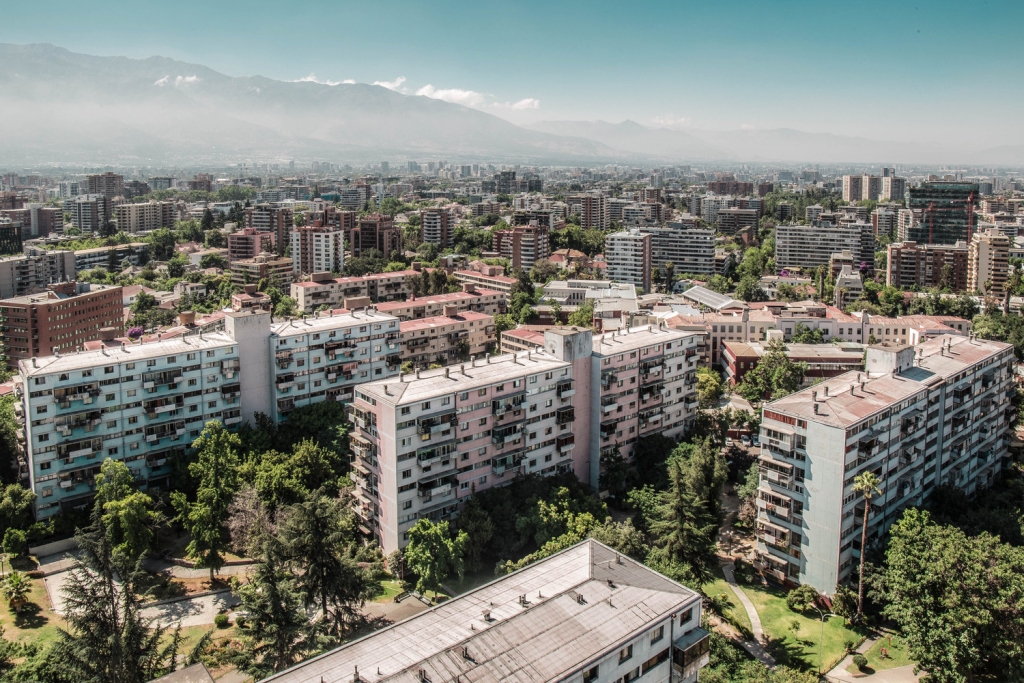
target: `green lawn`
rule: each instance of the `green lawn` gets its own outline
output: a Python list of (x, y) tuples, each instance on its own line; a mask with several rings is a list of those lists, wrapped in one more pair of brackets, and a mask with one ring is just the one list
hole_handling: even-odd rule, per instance
[[(898, 635), (886, 636), (879, 639), (865, 654), (868, 660), (868, 666), (877, 671), (915, 664), (909, 657), (904, 639)], [(882, 647), (886, 649), (888, 655), (884, 660), (881, 656)]]
[(395, 596), (402, 592), (401, 582), (394, 580), (385, 580), (381, 582), (383, 593), (374, 598), (374, 602), (389, 602), (393, 600)]
[(31, 579), (31, 589), (27, 603), (18, 614), (13, 613), (5, 600), (0, 597), (0, 624), (3, 628), (5, 640), (26, 644), (30, 642), (45, 646), (55, 639), (58, 627), (64, 627), (64, 620), (52, 612), (50, 603), (43, 579)]
[[(823, 672), (836, 665), (846, 654), (844, 642), (850, 639), (855, 646), (863, 640), (864, 636), (848, 627), (845, 620), (838, 617), (829, 617), (823, 628), (817, 613), (808, 616), (790, 610), (786, 603), (786, 591), (772, 587), (766, 588), (756, 583), (741, 586), (755, 607), (767, 636), (779, 643), (770, 650), (777, 660), (787, 660), (790, 666), (817, 670), (820, 663)], [(822, 634), (821, 651), (821, 661), (819, 662), (819, 644)], [(792, 628), (795, 622), (797, 629)]]
[(705, 585), (703, 589), (705, 594), (718, 601), (724, 596), (724, 609), (722, 610), (724, 618), (743, 632), (745, 637), (752, 637), (750, 620), (745, 610), (735, 594), (731, 586), (722, 578), (718, 577), (712, 583)]

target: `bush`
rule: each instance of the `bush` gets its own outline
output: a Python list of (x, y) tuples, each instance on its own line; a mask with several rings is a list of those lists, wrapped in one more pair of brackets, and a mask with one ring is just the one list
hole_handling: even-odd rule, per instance
[(229, 627), (229, 617), (225, 614), (217, 614), (214, 618), (214, 623), (216, 627), (221, 629)]
[(235, 619), (235, 623), (238, 628), (244, 628), (246, 621), (245, 617), (241, 615), (237, 615)]
[(3, 538), (2, 545), (4, 552), (14, 557), (21, 557), (28, 554), (28, 543), (26, 533), (20, 529), (8, 528)]
[(847, 652), (850, 652), (854, 650), (854, 641), (850, 639), (846, 639), (844, 642), (844, 647)]
[(816, 590), (811, 585), (802, 585), (791, 590), (787, 597), (787, 605), (791, 610), (799, 612), (805, 612), (811, 610), (815, 604), (819, 596)]
[(860, 671), (865, 671), (868, 666), (868, 661), (866, 657), (862, 654), (857, 654), (853, 656), (853, 662), (857, 667)]

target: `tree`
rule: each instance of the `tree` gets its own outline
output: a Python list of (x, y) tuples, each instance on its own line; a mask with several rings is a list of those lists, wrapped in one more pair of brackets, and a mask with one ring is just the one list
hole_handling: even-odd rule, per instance
[(178, 519), (193, 537), (186, 549), (187, 556), (196, 562), (196, 567), (210, 568), (210, 582), (214, 582), (214, 573), (222, 567), (224, 562), (223, 554), (229, 547), (224, 525), (228, 518), (228, 507), (238, 486), (237, 475), (241, 442), (238, 436), (227, 431), (220, 422), (210, 420), (199, 437), (192, 443), (198, 458), (188, 467), (190, 475), (199, 481), (195, 502), (189, 502), (184, 494), (176, 491), (171, 493), (171, 502), (178, 514)]
[(5, 534), (7, 529), (12, 528), (26, 529), (33, 519), (33, 508), (36, 498), (36, 494), (20, 484), (10, 483), (0, 491), (0, 528)]
[(766, 351), (759, 359), (756, 366), (745, 374), (742, 382), (736, 386), (736, 392), (752, 401), (773, 400), (794, 392), (800, 388), (808, 365), (802, 362), (795, 363), (787, 357), (785, 344), (778, 340), (771, 340), (766, 346)]
[(12, 569), (6, 576), (0, 584), (0, 588), (8, 602), (9, 606), (13, 611), (18, 612), (26, 604), (28, 596), (31, 590), (31, 581), (27, 575), (17, 570)]
[(1024, 618), (1020, 609), (1021, 596), (1024, 592), (1024, 550), (1000, 543), (998, 538), (985, 533), (972, 537), (953, 527), (936, 525), (927, 511), (909, 508), (891, 529), (885, 564), (880, 575), (879, 593), (884, 604), (883, 615), (897, 623), (908, 647), (910, 657), (936, 683), (964, 683), (974, 681), (1019, 681), (1024, 675)]
[(293, 506), (286, 511), (280, 533), (289, 559), (302, 569), (296, 585), (307, 609), (321, 609), (335, 636), (342, 636), (350, 623), (358, 618), (359, 611), (366, 599), (374, 597), (373, 583), (355, 561), (345, 555), (345, 551), (354, 541), (354, 520), (349, 499), (345, 501), (317, 494), (308, 500)]
[(716, 522), (704, 503), (694, 491), (689, 488), (686, 463), (678, 458), (669, 463), (669, 489), (661, 494), (655, 517), (649, 525), (660, 554), (653, 563), (656, 569), (665, 569), (664, 565), (677, 565), (699, 585), (705, 585), (713, 579), (712, 568), (718, 565), (715, 547)]
[(787, 596), (786, 602), (789, 609), (801, 613), (809, 611), (814, 607), (819, 597), (818, 593), (811, 585), (805, 584), (791, 590)]
[(13, 557), (23, 557), (28, 555), (29, 546), (26, 533), (22, 529), (8, 528), (3, 536), (2, 547), (4, 552)]
[(881, 482), (873, 472), (867, 471), (856, 476), (854, 482), (854, 491), (861, 494), (864, 502), (864, 508), (862, 526), (862, 532), (860, 548), (859, 579), (857, 617), (863, 618), (864, 590), (864, 581), (865, 563), (867, 551), (866, 547), (867, 537), (868, 518), (871, 506), (870, 502), (873, 497), (881, 494), (880, 486)]
[(569, 325), (587, 328), (593, 328), (594, 308), (594, 303), (592, 299), (586, 299), (584, 303), (577, 306), (576, 310), (569, 314), (567, 321)]
[(148, 550), (153, 536), (152, 526), (160, 520), (160, 515), (152, 510), (152, 499), (147, 494), (135, 490), (133, 476), (125, 463), (107, 458), (95, 480), (97, 493), (94, 503), (99, 508), (101, 523), (109, 539), (115, 555), (122, 554), (131, 562), (136, 561)]
[(760, 286), (759, 279), (749, 275), (744, 275), (737, 286), (735, 294), (736, 298), (740, 299), (746, 302), (754, 302), (767, 301), (769, 297), (762, 287)]
[(255, 564), (251, 581), (233, 588), (241, 602), (241, 608), (249, 614), (240, 630), (243, 646), (238, 662), (240, 668), (258, 680), (287, 668), (316, 648), (315, 630), (311, 628), (302, 607), (301, 596), (295, 585), (295, 578), (283, 568), (282, 563), (275, 550), (267, 553), (265, 558)]
[(152, 253), (152, 258), (159, 261), (165, 261), (171, 259), (175, 253), (176, 241), (175, 233), (167, 228), (161, 228), (151, 232), (149, 236), (150, 246)]
[(724, 387), (720, 374), (709, 367), (702, 366), (697, 369), (696, 375), (697, 381), (697, 392), (700, 409), (707, 409), (714, 408), (724, 392)]
[(726, 294), (731, 290), (732, 286), (731, 281), (721, 275), (716, 274), (710, 278), (706, 285), (706, 288), (719, 293)]
[(206, 208), (202, 216), (200, 227), (204, 233), (209, 231), (213, 229), (214, 225), (214, 218), (212, 212), (209, 208)]
[(430, 590), (437, 592), (445, 579), (455, 573), (461, 581), (463, 574), (463, 561), (467, 536), (466, 531), (460, 531), (454, 539), (450, 535), (448, 522), (433, 524), (429, 519), (420, 519), (409, 531), (409, 543), (405, 550), (406, 566), (417, 574), (417, 590), (422, 593)]
[(534, 283), (546, 283), (558, 276), (560, 269), (556, 264), (547, 259), (538, 259), (535, 263), (530, 272), (530, 277)]
[(630, 470), (628, 462), (621, 454), (617, 445), (608, 453), (601, 453), (600, 461), (599, 490), (608, 492), (609, 496), (616, 500), (622, 499), (627, 493)]
[(482, 558), (486, 548), (494, 534), (494, 525), (489, 515), (477, 498), (474, 486), (471, 497), (464, 505), (458, 519), (459, 530), (466, 532), (465, 559), (467, 568), (471, 571), (477, 571), (483, 567)]
[(802, 323), (797, 323), (790, 341), (793, 343), (806, 344), (821, 344), (825, 342), (823, 333), (821, 329), (812, 329)]
[(199, 267), (204, 270), (210, 268), (218, 268), (224, 270), (229, 269), (229, 263), (221, 254), (215, 253), (211, 253), (203, 256), (200, 260)]

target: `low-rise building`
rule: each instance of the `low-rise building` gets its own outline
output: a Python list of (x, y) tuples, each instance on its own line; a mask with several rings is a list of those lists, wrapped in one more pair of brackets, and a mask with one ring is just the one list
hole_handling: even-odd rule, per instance
[[(809, 385), (821, 379), (836, 376), (850, 371), (864, 368), (864, 345), (850, 342), (831, 344), (785, 344), (785, 355), (791, 362), (807, 364), (807, 370), (804, 377), (804, 384)], [(745, 342), (727, 341), (722, 344), (721, 364), (729, 382), (734, 385), (742, 382), (746, 373), (754, 369), (768, 349), (764, 342)]]
[(400, 322), (400, 337), (403, 363), (409, 362), (423, 370), (435, 362), (444, 365), (480, 357), (493, 350), (496, 342), (494, 319), (492, 315), (470, 311), (460, 313), (449, 311), (453, 314)]
[(404, 321), (444, 315), (446, 310), (451, 311), (451, 306), (455, 307), (456, 312), (475, 311), (493, 316), (506, 312), (507, 296), (501, 292), (484, 289), (477, 289), (474, 285), (465, 284), (463, 292), (425, 296), (405, 301), (396, 301), (379, 303), (375, 307), (379, 312), (394, 316)]
[(277, 279), (282, 287), (290, 285), (293, 279), (293, 260), (288, 257), (279, 257), (271, 253), (264, 252), (251, 259), (241, 259), (231, 263), (231, 282), (239, 286), (251, 283), (258, 283), (262, 279)]
[(938, 244), (920, 244), (910, 241), (889, 244), (887, 248), (887, 269), (886, 276), (887, 284), (902, 289), (916, 289), (947, 288), (955, 292), (968, 291), (968, 246), (966, 242), (958, 242), (952, 245)]
[(417, 681), (475, 681), (599, 683), (640, 680), (654, 682), (696, 683), (701, 668), (709, 663), (710, 635), (701, 626), (701, 596), (697, 593), (590, 539), (412, 617), (301, 663), (267, 680), (277, 683), (314, 683), (364, 675), (382, 683)]
[(325, 305), (333, 309), (344, 307), (346, 299), (368, 298), (372, 302), (403, 301), (413, 294), (407, 278), (422, 275), (418, 270), (405, 270), (359, 276), (333, 278), (331, 272), (315, 272), (310, 281), (292, 283), (290, 287), (291, 297), (295, 299), (301, 311), (312, 312)]
[(502, 267), (485, 267), (481, 269), (467, 270), (454, 270), (454, 277), (460, 282), (477, 286), (483, 288), (501, 292), (507, 295), (511, 293), (512, 286), (518, 281), (514, 278), (505, 275)]
[(780, 580), (810, 585), (822, 593), (833, 594), (839, 584), (855, 580), (860, 547), (864, 500), (853, 488), (857, 475), (873, 471), (881, 481), (882, 493), (872, 498), (867, 521), (867, 542), (874, 546), (907, 507), (920, 506), (939, 484), (959, 488), (969, 496), (991, 485), (1002, 469), (1007, 450), (1006, 431), (1016, 420), (1016, 410), (1010, 403), (1014, 361), (1012, 345), (951, 335), (943, 335), (917, 346), (886, 344), (868, 347), (865, 372), (849, 372), (767, 404), (761, 422), (761, 479), (757, 503), (757, 565)]

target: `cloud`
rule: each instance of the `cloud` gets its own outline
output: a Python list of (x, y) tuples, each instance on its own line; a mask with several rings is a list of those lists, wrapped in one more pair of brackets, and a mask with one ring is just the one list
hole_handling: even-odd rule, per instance
[(651, 119), (652, 123), (656, 125), (668, 128), (684, 128), (692, 126), (692, 120), (688, 117), (677, 117), (674, 115), (668, 115), (666, 116), (656, 116)]
[(166, 85), (169, 81), (169, 76), (165, 75), (165, 76), (161, 78), (154, 82), (154, 86), (162, 87)]
[(495, 96), (471, 90), (465, 90), (456, 88), (446, 89), (439, 89), (430, 84), (428, 84), (416, 90), (415, 95), (437, 99), (477, 109), (489, 109), (528, 110), (541, 108), (539, 100), (532, 98), (525, 98), (513, 103), (495, 101)]
[(756, 130), (756, 127), (752, 124), (745, 123), (740, 125), (740, 129), (743, 130)]
[(175, 80), (175, 86), (190, 85), (200, 81), (201, 80), (198, 76), (194, 75), (184, 77), (179, 75)]
[(407, 88), (401, 87), (403, 83), (407, 80), (404, 76), (399, 76), (393, 81), (374, 81), (373, 84), (379, 86), (395, 91), (403, 93), (407, 92)]
[(314, 73), (310, 73), (307, 77), (300, 78), (292, 82), (311, 82), (331, 86), (335, 86), (339, 84), (353, 84), (356, 82), (352, 79), (347, 79), (340, 81), (334, 81), (327, 79), (322, 80), (317, 78)]

